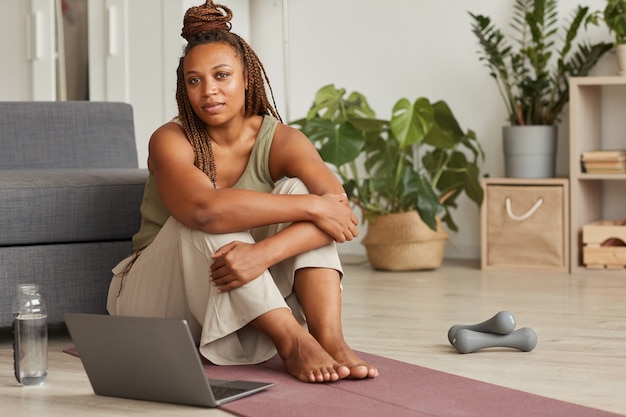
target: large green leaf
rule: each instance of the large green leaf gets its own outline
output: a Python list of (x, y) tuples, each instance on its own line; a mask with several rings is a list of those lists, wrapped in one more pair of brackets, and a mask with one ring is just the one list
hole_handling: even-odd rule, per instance
[(470, 164), (466, 166), (465, 185), (465, 192), (469, 198), (473, 201), (480, 207), (482, 203), (484, 198), (484, 191), (481, 185), (479, 178), (479, 169), (475, 164)]
[(373, 119), (375, 116), (375, 112), (372, 110), (363, 94), (356, 92), (352, 92), (348, 97), (348, 99), (343, 102), (348, 117), (356, 118), (361, 119)]
[(322, 146), (319, 150), (320, 155), (323, 160), (338, 167), (355, 160), (359, 155), (365, 143), (363, 136), (348, 122), (342, 122), (339, 126), (335, 126), (327, 141)]
[(391, 127), (391, 131), (398, 141), (401, 147), (402, 147), (407, 137), (413, 135), (413, 136), (417, 135), (417, 128), (413, 122), (413, 107), (410, 101), (405, 98), (401, 98), (395, 105), (392, 112), (392, 117), (390, 125)]
[(384, 127), (388, 124), (388, 121), (367, 117), (368, 118), (350, 117), (349, 116), (348, 120), (355, 128), (363, 132), (379, 134)]
[(452, 149), (457, 145), (458, 141), (444, 130), (438, 125), (436, 123), (431, 129), (424, 139), (424, 143), (436, 148), (447, 149)]
[(427, 179), (420, 175), (416, 176), (412, 176), (412, 182), (417, 186), (418, 194), (416, 205), (421, 218), (432, 230), (436, 230), (437, 226), (436, 220), (436, 216), (442, 211), (442, 207), (437, 196), (430, 183)]
[(408, 99), (404, 98), (398, 101), (393, 107), (392, 116), (390, 123), (391, 131), (396, 140), (398, 141), (400, 148), (408, 147), (416, 143), (421, 142), (432, 128), (433, 124), (433, 115), (434, 111), (428, 100), (424, 98), (419, 98), (413, 105)]
[[(434, 113), (434, 117), (436, 124), (453, 145), (456, 145), (464, 139), (464, 133), (448, 105), (443, 101), (438, 101), (433, 104)], [(429, 143), (427, 138), (425, 143)]]
[(312, 119), (318, 116), (320, 111), (324, 110), (321, 117), (325, 119), (336, 119), (340, 110), (340, 105), (342, 97), (345, 93), (345, 89), (336, 89), (334, 85), (330, 84), (323, 87), (316, 93), (313, 105), (307, 114), (307, 119)]
[(310, 120), (303, 124), (301, 130), (314, 144), (319, 142), (323, 144), (335, 135), (335, 125), (332, 121), (324, 119), (319, 118), (315, 118)]

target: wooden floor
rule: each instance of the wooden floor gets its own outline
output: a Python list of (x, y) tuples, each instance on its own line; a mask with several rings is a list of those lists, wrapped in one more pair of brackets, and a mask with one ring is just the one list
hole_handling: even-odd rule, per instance
[[(347, 339), (355, 349), (431, 368), (541, 395), (626, 415), (626, 271), (600, 271), (577, 275), (529, 272), (483, 272), (477, 262), (449, 261), (436, 271), (401, 273), (375, 272), (365, 263), (350, 258), (347, 262), (344, 284), (344, 326)], [(12, 372), (10, 333), (3, 331), (0, 335), (0, 415), (19, 417), (23, 416), (70, 417), (151, 415), (156, 416), (229, 416), (223, 411), (94, 396), (79, 360), (60, 351), (72, 343), (63, 332), (51, 332), (48, 381), (43, 387), (21, 387), (15, 382)], [(481, 322), (501, 310), (514, 312), (519, 327), (531, 327), (538, 333), (537, 349), (527, 353), (506, 349), (488, 349), (470, 354), (458, 354), (447, 342), (447, 331), (452, 324)]]

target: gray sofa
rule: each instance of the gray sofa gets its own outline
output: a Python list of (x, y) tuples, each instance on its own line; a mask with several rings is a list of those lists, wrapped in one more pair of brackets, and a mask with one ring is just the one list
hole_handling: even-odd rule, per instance
[(36, 282), (48, 306), (49, 323), (62, 323), (64, 312), (105, 313), (106, 298), (112, 267), (131, 252), (131, 236), (139, 228), (139, 211), (147, 170), (138, 168), (132, 107), (127, 103), (77, 102), (0, 102), (0, 327), (10, 326), (12, 322), (11, 306), (17, 283)]

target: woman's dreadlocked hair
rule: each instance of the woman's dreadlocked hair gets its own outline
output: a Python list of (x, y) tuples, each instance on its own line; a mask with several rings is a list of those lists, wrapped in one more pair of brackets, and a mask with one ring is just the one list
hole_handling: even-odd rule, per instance
[[(256, 54), (246, 42), (238, 35), (230, 32), (231, 26), (232, 12), (228, 7), (221, 5), (215, 5), (212, 0), (207, 0), (205, 4), (188, 9), (184, 17), (183, 26), (181, 35), (188, 43), (180, 60), (177, 72), (177, 85), (176, 96), (180, 121), (187, 137), (194, 150), (195, 159), (194, 164), (209, 177), (214, 187), (216, 183), (216, 168), (210, 139), (205, 125), (195, 113), (192, 108), (187, 92), (184, 80), (183, 67), (184, 59), (188, 52), (198, 45), (220, 42), (231, 45), (241, 58), (248, 87), (246, 91), (245, 104), (245, 115), (271, 115), (281, 121), (282, 120), (275, 109), (276, 105), (271, 86), (263, 65)], [(269, 87), (273, 105), (269, 102), (265, 88), (265, 81)]]

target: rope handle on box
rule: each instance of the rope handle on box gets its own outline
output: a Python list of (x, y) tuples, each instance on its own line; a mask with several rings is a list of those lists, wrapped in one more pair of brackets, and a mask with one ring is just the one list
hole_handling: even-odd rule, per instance
[(507, 197), (505, 201), (506, 209), (508, 216), (512, 219), (516, 221), (522, 221), (527, 219), (533, 215), (539, 208), (543, 202), (543, 198), (539, 197), (533, 206), (525, 213), (521, 215), (516, 215), (512, 212), (511, 205), (511, 198)]

